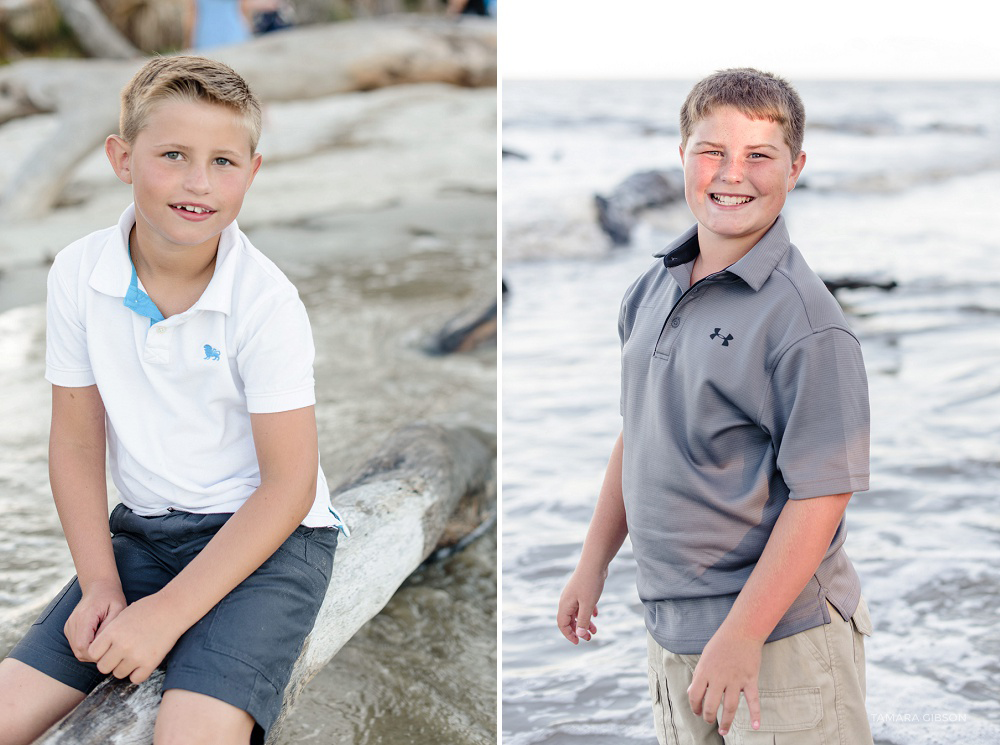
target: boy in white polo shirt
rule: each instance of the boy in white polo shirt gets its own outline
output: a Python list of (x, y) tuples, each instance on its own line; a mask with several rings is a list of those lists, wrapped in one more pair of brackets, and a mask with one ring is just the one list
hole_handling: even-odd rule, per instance
[[(122, 92), (121, 134), (108, 137), (105, 150), (118, 177), (133, 187), (134, 201), (115, 226), (74, 242), (57, 256), (49, 276), (46, 377), (53, 385), (50, 473), (52, 491), (78, 576), (56, 597), (0, 667), (0, 744), (31, 742), (109, 674), (141, 683), (162, 663), (167, 671), (154, 737), (156, 743), (261, 743), (280, 710), (284, 687), (326, 592), (341, 521), (332, 508), (319, 459), (314, 409), (313, 348), (308, 318), (293, 284), (239, 232), (235, 219), (262, 161), (256, 149), (261, 127), (260, 105), (242, 78), (225, 65), (196, 56), (152, 59)], [(121, 500), (107, 523), (106, 458)]]

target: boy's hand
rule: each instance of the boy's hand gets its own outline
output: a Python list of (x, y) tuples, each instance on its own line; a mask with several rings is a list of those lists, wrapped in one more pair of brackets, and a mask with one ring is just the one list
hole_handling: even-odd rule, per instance
[(607, 572), (587, 572), (578, 567), (568, 582), (560, 597), (557, 615), (557, 624), (564, 638), (577, 645), (580, 639), (589, 641), (598, 628), (590, 619), (598, 614), (597, 603), (603, 590)]
[(97, 662), (89, 653), (89, 648), (99, 630), (115, 618), (127, 606), (119, 581), (93, 582), (82, 593), (82, 598), (67, 620), (63, 629), (72, 650), (77, 659), (84, 662)]
[(126, 608), (111, 622), (103, 625), (87, 652), (97, 663), (98, 670), (105, 674), (111, 673), (118, 679), (128, 678), (132, 683), (141, 683), (149, 677), (170, 651), (186, 629), (178, 628), (169, 609), (159, 608), (159, 599), (155, 594), (138, 600)]
[(724, 736), (728, 733), (738, 707), (741, 690), (746, 698), (750, 713), (751, 725), (756, 731), (760, 725), (760, 712), (758, 688), (758, 680), (763, 642), (730, 631), (724, 623), (706, 646), (695, 669), (692, 683), (688, 690), (689, 702), (693, 712), (709, 723), (714, 723), (719, 706), (723, 705), (722, 717), (719, 723), (719, 733)]

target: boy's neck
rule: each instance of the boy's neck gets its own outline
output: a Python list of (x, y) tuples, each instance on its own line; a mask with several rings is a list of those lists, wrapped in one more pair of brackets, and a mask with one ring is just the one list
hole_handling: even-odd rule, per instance
[(137, 223), (132, 228), (129, 235), (129, 245), (130, 257), (137, 273), (143, 281), (156, 279), (174, 282), (195, 282), (204, 277), (206, 273), (214, 272), (220, 237), (216, 236), (213, 242), (201, 246), (170, 250), (157, 250), (155, 237), (143, 235), (144, 232)]
[(724, 270), (744, 257), (759, 241), (771, 226), (764, 230), (749, 236), (732, 239), (721, 237), (707, 230), (698, 224), (698, 236), (699, 252), (692, 269), (691, 285), (703, 278)]

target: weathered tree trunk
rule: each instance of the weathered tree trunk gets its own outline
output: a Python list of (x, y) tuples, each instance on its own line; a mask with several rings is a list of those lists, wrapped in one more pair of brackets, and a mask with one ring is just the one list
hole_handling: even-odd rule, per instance
[(127, 59), (141, 56), (141, 52), (119, 32), (106, 16), (94, 0), (54, 0), (65, 22), (71, 29), (82, 49), (91, 57), (104, 58)]
[[(356, 477), (334, 491), (334, 503), (342, 510), (352, 535), (339, 541), (328, 595), (294, 669), (285, 696), (282, 712), (269, 740), (273, 742), (281, 723), (307, 683), (368, 620), (381, 610), (404, 580), (431, 554), (449, 518), (463, 496), (481, 490), (492, 476), (495, 442), (486, 443), (482, 434), (468, 429), (448, 429), (435, 425), (419, 424), (397, 431)], [(159, 671), (140, 686), (112, 679), (99, 685), (70, 715), (39, 739), (35, 745), (150, 745), (164, 674)]]
[[(495, 86), (497, 78), (496, 53), (496, 26), (490, 22), (457, 24), (441, 19), (397, 17), (390, 20), (354, 21), (292, 29), (262, 36), (248, 43), (205, 52), (240, 71), (262, 101), (283, 101), (311, 99), (343, 92), (374, 89), (391, 85), (426, 82), (441, 82), (469, 86)], [(141, 58), (116, 62), (101, 60), (33, 60), (0, 69), (0, 123), (14, 117), (43, 112), (57, 112), (63, 120), (58, 132), (25, 158), (0, 199), (0, 220), (26, 220), (42, 216), (51, 209), (79, 161), (100, 146), (107, 135), (116, 132), (120, 90), (143, 62)]]

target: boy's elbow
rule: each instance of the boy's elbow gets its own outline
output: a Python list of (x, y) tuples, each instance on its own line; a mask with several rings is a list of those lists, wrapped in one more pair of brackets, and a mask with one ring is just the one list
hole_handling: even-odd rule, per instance
[(258, 492), (267, 494), (267, 501), (275, 500), (286, 514), (295, 518), (296, 522), (301, 522), (310, 511), (315, 501), (318, 485), (318, 464), (314, 464), (311, 470), (304, 466), (283, 474), (274, 472), (263, 475)]
[(303, 515), (303, 519), (310, 510), (315, 502), (318, 485), (318, 479), (316, 473), (314, 473), (302, 495), (301, 506), (304, 510)]
[(311, 509), (315, 501), (318, 484), (318, 464), (315, 464), (311, 471), (311, 476), (304, 477), (296, 483), (292, 491), (295, 496), (294, 507), (300, 523), (304, 519)]

